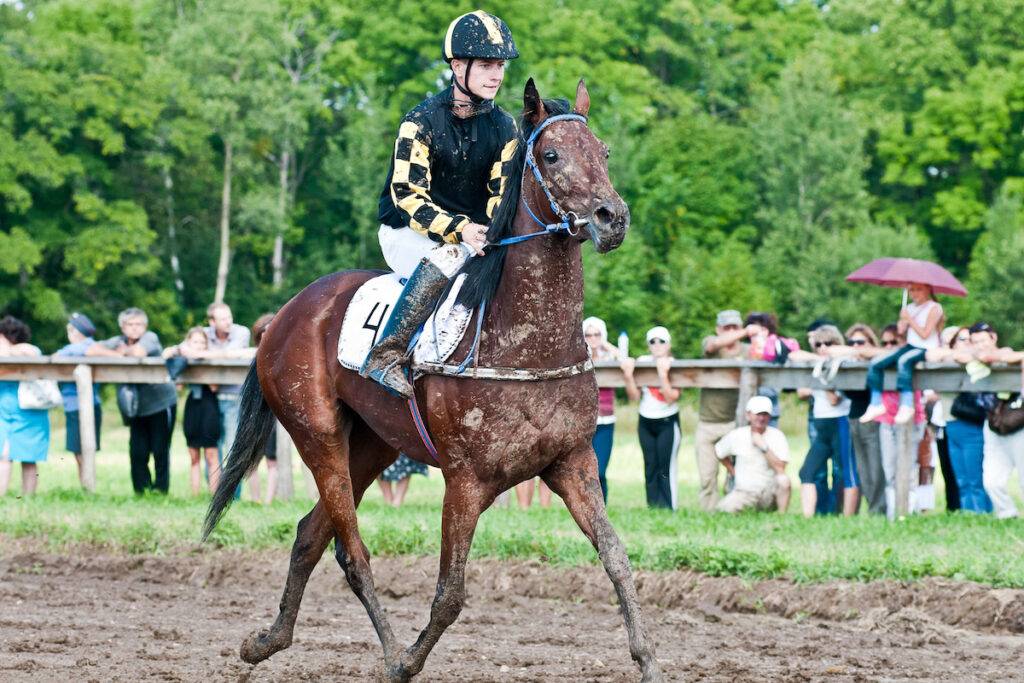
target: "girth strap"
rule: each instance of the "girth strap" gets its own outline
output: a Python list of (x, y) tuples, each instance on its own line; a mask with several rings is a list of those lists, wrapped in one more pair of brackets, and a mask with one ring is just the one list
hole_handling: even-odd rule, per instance
[(593, 371), (595, 366), (589, 357), (572, 365), (556, 368), (516, 368), (494, 367), (477, 367), (467, 368), (456, 364), (440, 363), (417, 363), (413, 369), (416, 375), (436, 375), (449, 376), (468, 379), (528, 382), (567, 378)]

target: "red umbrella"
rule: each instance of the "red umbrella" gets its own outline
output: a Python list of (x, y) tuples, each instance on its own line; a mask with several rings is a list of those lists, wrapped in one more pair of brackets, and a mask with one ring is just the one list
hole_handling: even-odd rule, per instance
[(952, 274), (940, 265), (926, 261), (907, 258), (890, 258), (877, 259), (849, 274), (845, 279), (851, 282), (863, 282), (882, 286), (904, 288), (911, 283), (920, 283), (930, 285), (934, 292), (965, 297), (968, 291)]

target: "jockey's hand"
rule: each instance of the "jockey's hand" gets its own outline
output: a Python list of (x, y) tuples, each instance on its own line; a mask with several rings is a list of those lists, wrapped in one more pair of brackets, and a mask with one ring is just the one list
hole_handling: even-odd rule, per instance
[(487, 230), (487, 226), (470, 222), (461, 231), (462, 242), (471, 248), (480, 256), (484, 255), (483, 248), (487, 243), (486, 236)]

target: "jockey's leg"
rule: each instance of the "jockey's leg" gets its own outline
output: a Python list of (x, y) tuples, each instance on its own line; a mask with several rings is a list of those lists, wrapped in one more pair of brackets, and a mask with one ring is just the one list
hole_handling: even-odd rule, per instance
[(405, 363), (413, 336), (433, 310), (438, 297), (468, 258), (468, 251), (460, 245), (443, 245), (432, 250), (424, 257), (409, 278), (380, 337), (360, 371), (361, 375), (375, 380), (404, 398), (412, 398), (413, 390), (405, 371)]

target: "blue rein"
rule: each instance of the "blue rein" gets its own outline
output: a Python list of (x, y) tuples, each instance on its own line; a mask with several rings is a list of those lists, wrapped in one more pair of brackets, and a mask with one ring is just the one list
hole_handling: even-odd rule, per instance
[(579, 114), (565, 114), (548, 117), (532, 132), (527, 141), (525, 165), (531, 169), (536, 180), (548, 199), (551, 208), (557, 217), (562, 221), (558, 223), (546, 224), (537, 217), (527, 203), (521, 186), (520, 191), (521, 201), (529, 216), (545, 230), (525, 235), (502, 239), (489, 245), (491, 246), (506, 246), (528, 240), (536, 237), (560, 233), (577, 234), (573, 232), (574, 224), (574, 218), (579, 218), (572, 212), (563, 212), (551, 193), (540, 173), (533, 153), (534, 143), (539, 135), (549, 124), (559, 121), (579, 121), (587, 124), (587, 119)]

